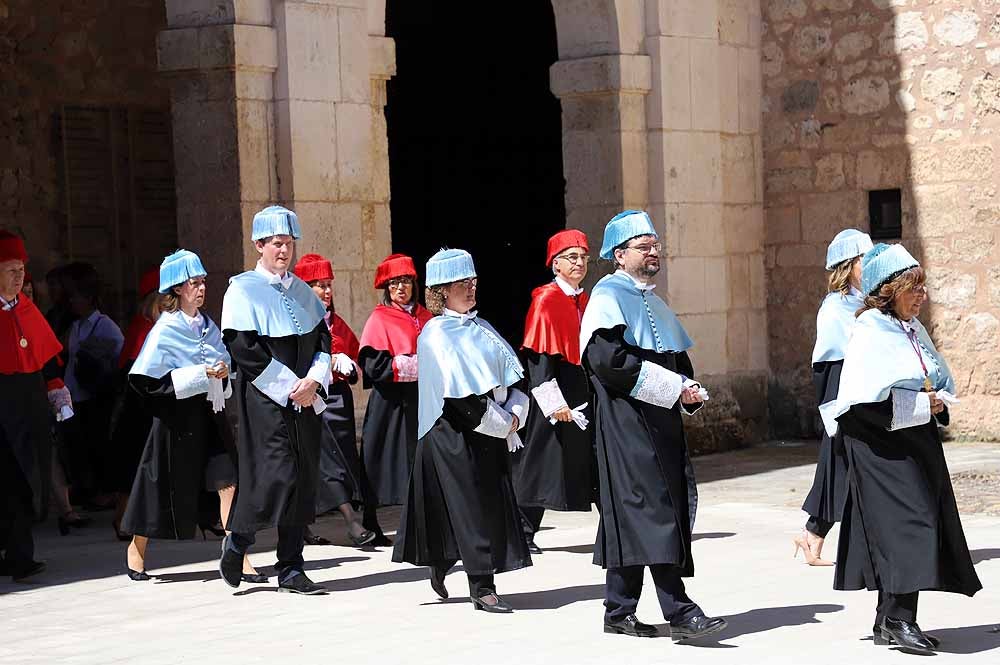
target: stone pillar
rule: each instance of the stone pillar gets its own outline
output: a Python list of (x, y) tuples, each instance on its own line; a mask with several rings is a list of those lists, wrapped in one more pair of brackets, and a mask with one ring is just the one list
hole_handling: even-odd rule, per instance
[(167, 27), (157, 38), (159, 68), (168, 81), (171, 93), (179, 244), (200, 254), (209, 272), (220, 277), (209, 290), (207, 310), (218, 317), (227, 276), (242, 271), (256, 259), (247, 233), (253, 212), (274, 200), (276, 193), (273, 108), (273, 73), (277, 66), (276, 33), (271, 26), (271, 0), (247, 0), (225, 4), (214, 0), (167, 0)]
[[(568, 227), (578, 228), (588, 233), (595, 255), (600, 244), (605, 223), (615, 214), (626, 208), (644, 208), (648, 202), (645, 97), (651, 89), (650, 58), (640, 53), (642, 41), (640, 3), (633, 0), (554, 0), (560, 60), (550, 68), (550, 88), (562, 104), (563, 132), (563, 159), (566, 182), (565, 202)], [(588, 280), (594, 282), (599, 276), (596, 269)]]
[(645, 42), (651, 61), (652, 91), (646, 99), (649, 155), (649, 210), (656, 224), (662, 225), (668, 258), (664, 278), (670, 303), (697, 344), (691, 354), (695, 367), (716, 389), (706, 419), (720, 424), (698, 442), (705, 449), (757, 438), (766, 432), (767, 331), (764, 274), (760, 122), (760, 0), (648, 0), (645, 5)]

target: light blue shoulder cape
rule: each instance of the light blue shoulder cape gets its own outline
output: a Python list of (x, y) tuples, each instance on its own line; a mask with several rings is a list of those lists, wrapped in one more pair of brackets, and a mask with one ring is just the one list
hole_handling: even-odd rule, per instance
[(849, 296), (838, 292), (831, 292), (825, 297), (817, 314), (816, 339), (812, 356), (812, 363), (843, 360), (848, 342), (855, 323), (855, 314), (864, 304), (859, 292), (852, 292)]
[(198, 364), (213, 365), (221, 360), (231, 367), (231, 357), (223, 343), (219, 327), (208, 316), (203, 313), (202, 333), (197, 335), (184, 319), (180, 311), (162, 313), (149, 333), (137, 358), (128, 373), (159, 379), (173, 370)]
[(485, 394), (497, 387), (509, 387), (523, 378), (524, 372), (512, 348), (487, 321), (482, 319), (441, 315), (433, 318), (424, 326), (417, 340), (417, 353), (419, 360), (418, 403), (418, 438), (423, 437), (433, 426), (442, 414), (445, 398), (458, 398)]
[(270, 284), (266, 278), (258, 272), (251, 270), (232, 277), (224, 297), (221, 330), (254, 331), (261, 335), (274, 338), (307, 334), (324, 318), (326, 311), (322, 303), (309, 286), (295, 275), (291, 284), (286, 290), (279, 284)]
[(629, 275), (618, 272), (601, 278), (594, 288), (581, 323), (580, 349), (582, 354), (596, 330), (625, 326), (624, 339), (630, 345), (657, 352), (680, 352), (691, 348), (693, 344), (676, 315), (662, 299), (650, 291), (639, 288)]
[[(889, 397), (892, 387), (916, 391), (923, 390), (924, 373), (916, 353), (898, 320), (875, 309), (864, 311), (858, 318), (846, 352), (835, 409), (831, 415), (835, 418), (845, 413), (854, 405), (882, 402)], [(910, 322), (916, 329), (920, 350), (928, 371), (928, 377), (935, 391), (944, 390), (955, 393), (955, 383), (949, 368), (937, 350), (926, 331), (917, 319), (913, 318)]]

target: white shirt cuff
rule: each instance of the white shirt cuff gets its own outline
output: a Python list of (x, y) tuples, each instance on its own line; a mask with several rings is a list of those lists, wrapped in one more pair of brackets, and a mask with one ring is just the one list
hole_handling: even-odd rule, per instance
[(306, 375), (306, 378), (312, 379), (321, 385), (325, 391), (327, 391), (331, 380), (331, 371), (332, 363), (331, 354), (320, 352), (314, 355), (313, 361), (312, 365)]
[(672, 408), (676, 403), (683, 389), (683, 380), (681, 375), (649, 361), (643, 361), (638, 379), (630, 394), (634, 398), (649, 404), (665, 408)]
[(299, 378), (291, 369), (272, 358), (267, 367), (251, 384), (280, 406), (287, 406), (290, 395)]
[(545, 418), (551, 416), (555, 411), (568, 406), (564, 396), (555, 378), (542, 383), (530, 390)]
[(175, 369), (170, 372), (171, 379), (177, 399), (185, 399), (197, 395), (209, 392), (209, 378), (206, 373), (206, 369), (204, 365), (199, 364)]
[(502, 439), (506, 439), (510, 432), (513, 416), (491, 399), (487, 399), (487, 409), (483, 416), (481, 422), (473, 431), (488, 436)]
[(931, 419), (930, 397), (929, 393), (897, 388), (891, 389), (893, 413), (889, 431), (893, 431), (906, 428), (923, 425), (929, 423)]

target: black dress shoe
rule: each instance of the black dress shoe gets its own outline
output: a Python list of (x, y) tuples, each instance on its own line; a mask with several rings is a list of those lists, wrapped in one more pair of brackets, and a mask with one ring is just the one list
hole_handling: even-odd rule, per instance
[[(877, 624), (873, 626), (873, 641), (876, 646), (886, 646), (895, 644), (894, 640), (890, 637), (885, 636)], [(928, 633), (923, 634), (936, 650), (940, 644), (940, 639)]]
[(257, 573), (258, 574), (253, 574), (241, 573), (241, 579), (243, 582), (260, 584), (269, 582), (269, 578), (265, 575)]
[(279, 583), (278, 590), (280, 592), (294, 593), (304, 595), (323, 595), (329, 593), (325, 587), (313, 583), (304, 573), (301, 572)]
[(8, 572), (11, 576), (13, 582), (19, 582), (27, 578), (46, 571), (46, 565), (44, 562), (32, 561), (22, 566), (15, 566), (8, 564)]
[(671, 622), (670, 627), (672, 640), (677, 641), (687, 639), (694, 639), (704, 637), (718, 632), (724, 629), (728, 625), (726, 619), (719, 617), (709, 617), (701, 615), (676, 624)]
[(360, 547), (371, 544), (377, 539), (377, 535), (375, 532), (368, 530), (364, 530), (360, 536), (356, 537), (349, 532), (348, 533), (348, 537), (355, 546)]
[[(513, 608), (494, 592), (481, 597), (470, 597), (473, 603), (474, 610), (480, 610), (492, 613), (513, 613)], [(490, 604), (484, 599), (492, 597), (497, 602)]]
[(527, 545), (528, 549), (531, 554), (540, 554), (544, 551), (534, 542), (533, 538), (527, 539)]
[(448, 571), (431, 565), (430, 570), (430, 581), (432, 588), (439, 597), (443, 599), (449, 598), (449, 593), (445, 585), (445, 576)]
[(147, 581), (151, 579), (145, 570), (141, 571), (136, 571), (130, 568), (127, 568), (127, 574), (130, 579), (134, 581)]
[(381, 533), (377, 533), (376, 536), (369, 544), (375, 547), (385, 547), (393, 545), (393, 541), (386, 535)]
[(332, 542), (324, 537), (313, 534), (311, 530), (307, 528), (304, 534), (304, 541), (306, 545), (323, 546), (328, 545), (332, 545)]
[(616, 622), (609, 622), (605, 619), (604, 626), (604, 632), (612, 634), (622, 634), (637, 637), (654, 637), (658, 636), (658, 631), (655, 626), (641, 622), (636, 618), (634, 614), (630, 614), (621, 620)]
[(921, 630), (915, 622), (909, 622), (884, 616), (881, 626), (882, 637), (902, 648), (922, 652), (930, 652), (934, 650), (935, 646)]
[(231, 588), (238, 588), (242, 580), (243, 555), (233, 550), (228, 546), (231, 536), (225, 536), (222, 541), (222, 554), (219, 563), (219, 570), (222, 578)]

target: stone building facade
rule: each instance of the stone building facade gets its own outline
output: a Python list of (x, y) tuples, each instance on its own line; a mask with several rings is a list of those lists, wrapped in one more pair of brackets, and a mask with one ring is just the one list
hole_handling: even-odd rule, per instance
[[(841, 226), (868, 227), (868, 191), (901, 189), (903, 240), (928, 264), (933, 302), (927, 323), (950, 357), (969, 406), (956, 422), (962, 435), (995, 436), (990, 415), (1000, 409), (995, 352), (1000, 325), (1000, 250), (996, 250), (996, 182), (991, 173), (1000, 90), (992, 71), (1000, 60), (1000, 3), (917, 0), (535, 0), (551, 2), (558, 58), (548, 69), (550, 91), (561, 104), (565, 225), (583, 229), (597, 245), (606, 219), (624, 208), (647, 208), (664, 237), (667, 259), (660, 286), (696, 341), (692, 359), (713, 396), (704, 417), (689, 421), (693, 446), (707, 451), (767, 437), (818, 433), (807, 370), (816, 308), (823, 291), (822, 251)], [(19, 72), (15, 106), (8, 106), (0, 121), (20, 134), (18, 152), (6, 155), (0, 190), (5, 225), (21, 229), (51, 262), (68, 257), (59, 168), (44, 124), (53, 104), (150, 104), (170, 112), (177, 243), (200, 252), (212, 274), (241, 271), (255, 259), (247, 233), (254, 211), (276, 200), (298, 211), (306, 234), (299, 251), (321, 251), (335, 262), (337, 310), (358, 330), (378, 296), (369, 285), (375, 265), (393, 249), (386, 87), (400, 65), (386, 19), (400, 0), (135, 0), (86, 4), (0, 0), (1, 68)], [(27, 56), (20, 49), (44, 24), (58, 46)], [(90, 77), (113, 81), (108, 100)], [(51, 87), (31, 78), (47, 65)], [(210, 310), (221, 299), (221, 278), (210, 295)], [(101, 13), (104, 4), (128, 9)]]

